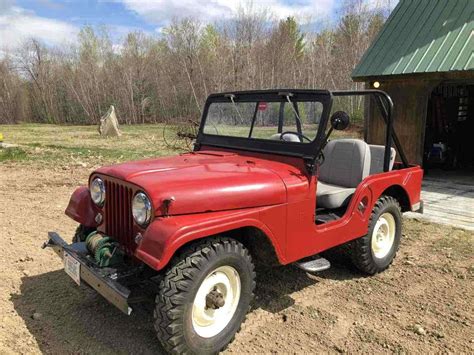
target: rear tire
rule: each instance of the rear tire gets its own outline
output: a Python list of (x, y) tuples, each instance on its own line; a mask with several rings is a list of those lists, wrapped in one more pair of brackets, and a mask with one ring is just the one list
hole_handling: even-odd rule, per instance
[(375, 204), (370, 219), (368, 233), (364, 236), (352, 242), (348, 245), (349, 251), (352, 261), (359, 270), (367, 274), (372, 275), (383, 271), (389, 267), (395, 257), (399, 247), (402, 231), (402, 218), (400, 206), (397, 200), (390, 196), (382, 196)]
[(224, 237), (218, 237), (193, 244), (187, 247), (171, 262), (160, 283), (154, 314), (157, 337), (167, 352), (175, 353), (187, 353), (212, 354), (217, 353), (226, 347), (233, 339), (249, 311), (255, 285), (255, 272), (251, 257), (247, 249), (236, 240)]

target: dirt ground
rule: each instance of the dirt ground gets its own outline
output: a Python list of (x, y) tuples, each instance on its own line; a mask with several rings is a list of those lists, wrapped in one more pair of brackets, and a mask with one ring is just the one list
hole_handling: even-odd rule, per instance
[[(259, 272), (255, 305), (241, 331), (226, 351), (236, 353), (307, 353), (311, 352), (390, 353), (474, 353), (474, 265), (473, 261), (474, 233), (414, 220), (406, 220), (401, 249), (393, 265), (388, 271), (374, 277), (363, 277), (343, 260), (336, 260), (331, 269), (316, 275), (310, 275), (290, 266)], [(155, 336), (150, 314), (140, 309), (128, 318), (87, 287), (79, 287), (63, 272), (61, 262), (52, 251), (40, 249), (48, 231), (55, 230), (70, 239), (76, 224), (62, 213), (75, 186), (84, 184), (93, 166), (50, 166), (46, 169), (34, 164), (7, 162), (0, 165), (0, 353), (162, 353)]]

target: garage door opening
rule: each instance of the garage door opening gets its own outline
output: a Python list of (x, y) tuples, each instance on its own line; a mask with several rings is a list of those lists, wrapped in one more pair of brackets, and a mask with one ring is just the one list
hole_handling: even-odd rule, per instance
[(462, 172), (474, 172), (474, 84), (442, 84), (434, 89), (428, 101), (423, 163), (424, 168), (428, 175), (431, 173), (436, 175), (436, 171), (456, 171), (462, 175)]

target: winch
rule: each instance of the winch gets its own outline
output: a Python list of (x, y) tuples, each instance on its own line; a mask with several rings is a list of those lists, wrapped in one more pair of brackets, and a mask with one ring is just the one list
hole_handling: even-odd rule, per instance
[(118, 243), (111, 238), (100, 233), (96, 231), (94, 231), (87, 236), (86, 241), (86, 246), (89, 251), (94, 258), (97, 263), (99, 267), (106, 267), (111, 266), (120, 262), (123, 260), (123, 252), (119, 248)]

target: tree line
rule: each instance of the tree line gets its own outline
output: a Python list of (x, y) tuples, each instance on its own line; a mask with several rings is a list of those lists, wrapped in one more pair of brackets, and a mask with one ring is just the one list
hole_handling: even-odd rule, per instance
[[(204, 24), (194, 19), (187, 18), (174, 21), (157, 35), (134, 32), (128, 33), (120, 43), (114, 43), (104, 28), (83, 27), (74, 45), (50, 47), (34, 39), (29, 40), (20, 48), (6, 54), (0, 61), (0, 123), (33, 122), (63, 124), (96, 124), (111, 105), (115, 105), (120, 123), (128, 124), (198, 119), (206, 97), (213, 92), (271, 88), (300, 88), (361, 89), (363, 84), (351, 82), (350, 73), (384, 23), (388, 10), (383, 7), (368, 7), (364, 0), (347, 0), (337, 22), (326, 26), (303, 26), (293, 17), (275, 21), (268, 11), (242, 7), (233, 18), (214, 24)], [(352, 113), (363, 110), (360, 101), (347, 103)]]

